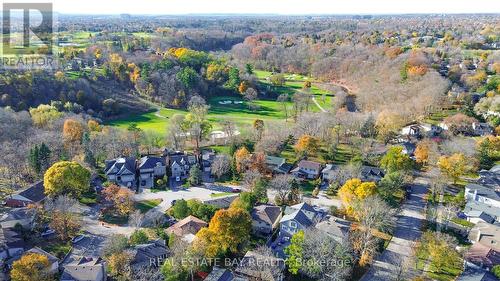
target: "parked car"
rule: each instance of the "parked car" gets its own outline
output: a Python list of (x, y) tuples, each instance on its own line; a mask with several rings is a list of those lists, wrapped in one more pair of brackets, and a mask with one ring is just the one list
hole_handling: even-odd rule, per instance
[(240, 193), (241, 191), (241, 189), (237, 188), (233, 188), (231, 192), (236, 193)]
[(41, 234), (42, 237), (47, 237), (55, 234), (55, 230), (48, 228), (43, 232)]
[(76, 236), (71, 240), (73, 244), (77, 243), (85, 238), (85, 236), (83, 235), (78, 235)]

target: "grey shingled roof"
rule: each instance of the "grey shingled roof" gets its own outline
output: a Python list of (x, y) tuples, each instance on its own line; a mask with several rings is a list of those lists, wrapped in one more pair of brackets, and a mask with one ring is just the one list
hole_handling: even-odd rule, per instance
[(474, 193), (477, 189), (477, 194), (478, 196), (482, 196), (493, 200), (500, 201), (500, 192), (497, 192), (495, 189), (477, 184), (470, 183), (466, 187)]
[(286, 215), (282, 217), (281, 222), (290, 221), (288, 220), (293, 220), (297, 222), (301, 225), (306, 228), (313, 225), (313, 222), (300, 210), (298, 210), (294, 212)]
[(109, 171), (114, 167), (118, 170), (117, 174), (123, 174), (127, 169), (130, 173), (134, 174), (136, 170), (136, 159), (133, 157), (120, 157), (122, 158), (118, 158), (111, 160), (106, 160), (105, 164), (106, 164), (105, 170), (104, 170), (106, 174), (109, 174)]
[(271, 205), (262, 204), (255, 207), (253, 209), (251, 213), (253, 219), (257, 221), (263, 221), (271, 225), (273, 225), (281, 214), (281, 208), (277, 206)]
[(232, 281), (233, 279), (233, 274), (228, 270), (223, 268), (215, 267), (214, 268), (210, 274), (203, 280), (206, 281)]
[(155, 168), (159, 162), (161, 166), (165, 166), (165, 159), (161, 157), (147, 156), (145, 156), (141, 158), (139, 164), (139, 169), (151, 169)]
[(37, 203), (45, 199), (45, 190), (44, 186), (43, 181), (39, 181), (28, 188), (18, 193), (20, 195), (32, 201), (33, 202)]

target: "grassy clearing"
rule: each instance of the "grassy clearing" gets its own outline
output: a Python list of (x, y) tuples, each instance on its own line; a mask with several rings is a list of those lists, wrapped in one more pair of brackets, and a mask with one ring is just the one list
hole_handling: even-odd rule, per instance
[(72, 246), (70, 242), (62, 242), (58, 240), (54, 240), (43, 244), (42, 247), (43, 250), (52, 254), (60, 259), (61, 259), (70, 251)]
[[(255, 119), (261, 119), (265, 122), (284, 122), (285, 114), (282, 109), (282, 104), (276, 101), (264, 100), (259, 100), (254, 102), (259, 108), (253, 111), (249, 109), (247, 102), (237, 97), (217, 97), (209, 100), (210, 108), (207, 118), (212, 124), (214, 130), (221, 130), (221, 121), (226, 120), (233, 121), (240, 131), (243, 131), (251, 126)], [(150, 112), (137, 115), (133, 115), (120, 119), (108, 122), (107, 125), (116, 126), (125, 129), (132, 124), (136, 124), (141, 129), (145, 131), (149, 130), (165, 134), (170, 120), (173, 115), (178, 114), (184, 115), (188, 112), (184, 110), (162, 108), (159, 112)], [(220, 104), (219, 102), (232, 100), (232, 104)], [(293, 104), (289, 103), (288, 106), (289, 110)], [(241, 103), (233, 103), (236, 101)]]
[(150, 210), (154, 208), (159, 205), (162, 201), (161, 199), (151, 199), (153, 200), (149, 200), (139, 201), (135, 203), (135, 208), (139, 210), (141, 213), (145, 213)]

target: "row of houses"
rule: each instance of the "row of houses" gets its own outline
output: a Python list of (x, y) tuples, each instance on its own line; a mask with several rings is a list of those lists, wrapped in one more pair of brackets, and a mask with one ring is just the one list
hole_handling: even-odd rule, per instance
[(465, 193), (466, 205), (462, 214), (469, 222), (474, 223), (468, 234), (468, 239), (473, 245), (470, 247), (465, 255), (465, 270), (458, 280), (497, 280), (490, 271), (496, 265), (500, 265), (500, 164), (488, 170), (484, 170), (480, 172), (480, 178), (474, 183), (468, 184), (465, 188)]
[[(330, 182), (334, 181), (338, 178), (341, 166), (340, 165), (328, 164), (324, 165), (318, 162), (306, 160), (300, 160), (295, 166), (286, 162), (284, 158), (282, 158), (271, 156), (266, 156), (266, 163), (268, 167), (273, 173), (284, 174), (289, 173), (298, 179), (306, 179), (311, 180), (320, 178), (325, 182)], [(360, 166), (360, 178), (364, 181), (371, 181), (378, 182), (383, 178), (385, 174), (383, 170), (379, 168), (371, 166)]]
[(200, 168), (204, 174), (210, 177), (211, 167), (216, 155), (213, 151), (203, 151), (200, 156), (184, 152), (165, 150), (162, 156), (145, 156), (139, 159), (132, 157), (122, 157), (105, 161), (104, 173), (109, 181), (125, 187), (138, 189), (145, 188), (151, 188), (155, 187), (155, 181), (159, 179), (164, 179), (168, 178), (171, 184), (175, 182), (180, 183), (186, 180), (189, 176), (189, 172), (192, 167), (196, 166)]

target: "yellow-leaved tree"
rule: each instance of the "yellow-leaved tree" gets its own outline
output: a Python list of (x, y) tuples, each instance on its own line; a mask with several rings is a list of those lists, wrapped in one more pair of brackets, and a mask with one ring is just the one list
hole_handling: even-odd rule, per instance
[(218, 210), (210, 221), (209, 226), (200, 230), (197, 234), (194, 246), (199, 251), (203, 252), (206, 257), (211, 258), (228, 252), (235, 253), (238, 251), (238, 247), (244, 242), (248, 240), (250, 236), (251, 227), (252, 223), (250, 214), (244, 209), (235, 207), (231, 207), (228, 209), (224, 209)]
[(234, 155), (235, 159), (236, 166), (236, 170), (240, 173), (241, 173), (245, 170), (247, 163), (250, 158), (250, 153), (247, 149), (247, 148), (243, 146), (236, 151)]
[(294, 147), (296, 152), (300, 154), (306, 155), (310, 155), (314, 154), (318, 151), (319, 147), (319, 140), (316, 138), (312, 136), (308, 135), (302, 135), (298, 140)]
[(69, 194), (78, 199), (81, 194), (89, 190), (90, 176), (91, 176), (90, 171), (85, 168), (76, 162), (64, 161), (60, 161), (51, 166), (45, 173), (44, 178), (45, 194), (52, 197), (63, 194)]
[(362, 200), (370, 196), (375, 194), (377, 190), (375, 182), (362, 182), (359, 178), (355, 178), (347, 181), (339, 190), (338, 194), (346, 211), (347, 214), (352, 215), (354, 214), (354, 203), (358, 200)]
[(50, 271), (50, 264), (47, 256), (41, 254), (33, 253), (29, 253), (24, 255), (18, 260), (13, 263), (11, 273), (10, 273), (12, 281), (48, 281), (55, 280)]
[(455, 184), (458, 179), (468, 171), (467, 163), (465, 157), (462, 153), (456, 153), (450, 156), (441, 156), (437, 164), (443, 174), (452, 179)]

